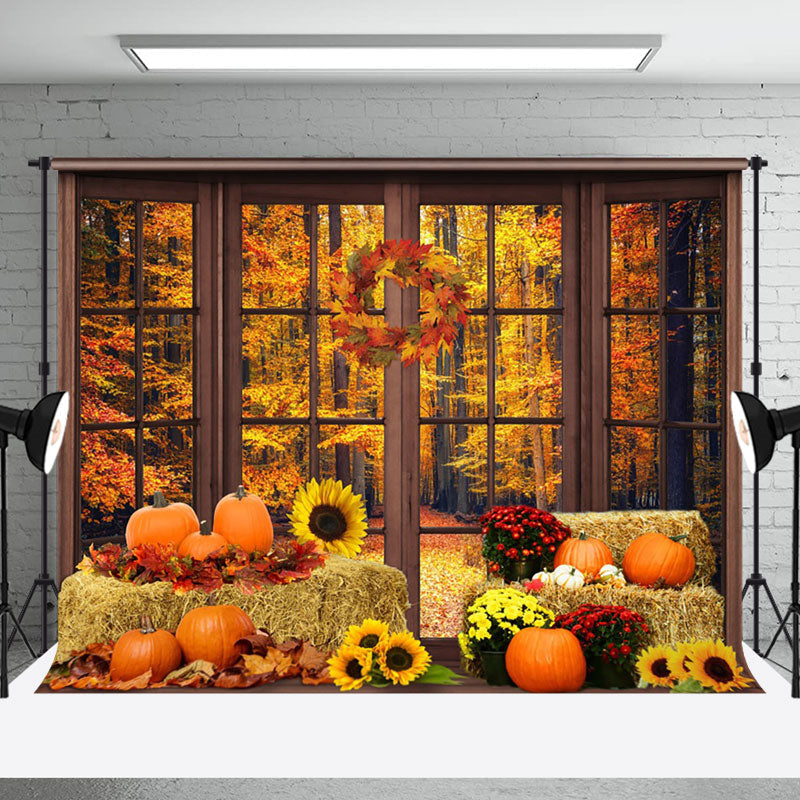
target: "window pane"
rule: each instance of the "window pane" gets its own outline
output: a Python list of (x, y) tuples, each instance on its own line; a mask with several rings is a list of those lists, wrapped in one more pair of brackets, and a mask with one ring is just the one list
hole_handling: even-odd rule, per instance
[(611, 497), (610, 508), (615, 509), (659, 508), (659, 435), (656, 430), (621, 427), (609, 429), (609, 439), (611, 482)]
[(88, 307), (130, 306), (134, 304), (135, 290), (134, 236), (135, 224), (135, 204), (131, 201), (122, 202), (105, 200), (83, 199), (81, 205), (81, 306)]
[(308, 414), (309, 369), (309, 350), (308, 319), (303, 316), (263, 315), (245, 315), (242, 320), (243, 393), (242, 402), (242, 412), (244, 416), (260, 416), (277, 417), (304, 416)]
[(627, 204), (611, 204), (610, 210), (610, 302), (612, 307), (648, 308), (657, 306), (659, 285), (659, 205), (655, 203), (631, 203)]
[(83, 539), (123, 536), (128, 519), (135, 509), (135, 485), (134, 430), (121, 430), (117, 431), (82, 431), (81, 436), (81, 535)]
[(554, 425), (498, 425), (495, 429), (495, 505), (530, 505), (549, 510), (558, 510), (561, 506), (562, 466), (562, 427)]
[(428, 526), (477, 525), (479, 517), (486, 509), (486, 425), (464, 425), (440, 424), (420, 426), (420, 525)]
[(629, 316), (625, 315), (613, 315), (610, 320), (611, 417), (617, 419), (652, 419), (658, 417), (659, 388), (659, 318), (654, 315)]
[(81, 422), (118, 422), (132, 420), (135, 412), (134, 395), (135, 331), (134, 316), (95, 315), (81, 319)]
[(310, 254), (310, 207), (301, 205), (242, 205), (242, 304), (244, 308), (263, 307), (293, 307), (305, 304), (308, 298)]
[(455, 637), (460, 632), (465, 601), (475, 594), (479, 586), (486, 578), (486, 567), (481, 552), (482, 538), (481, 534), (420, 534), (420, 636), (425, 637)]
[(420, 210), (420, 238), (423, 243), (432, 244), (455, 257), (461, 270), (468, 279), (468, 286), (471, 296), (470, 306), (475, 307), (485, 306), (487, 299), (487, 226), (488, 220), (487, 207), (482, 205), (421, 205)]
[(145, 202), (143, 206), (143, 280), (144, 302), (156, 306), (193, 307), (193, 207), (191, 203)]
[(191, 418), (193, 414), (193, 315), (169, 314), (144, 316), (143, 341), (143, 406), (145, 419), (167, 419), (174, 420)]
[(495, 267), (496, 305), (506, 307), (560, 307), (562, 303), (561, 222), (561, 205), (508, 205), (495, 207)]
[(341, 480), (345, 485), (352, 484), (354, 493), (362, 495), (371, 526), (382, 526), (384, 495), (384, 427), (377, 425), (344, 425), (340, 426), (321, 426), (320, 431), (319, 451), (320, 457), (320, 477)]
[(160, 490), (170, 502), (180, 501), (191, 504), (193, 499), (193, 428), (185, 426), (149, 428), (143, 430), (143, 494), (147, 500), (156, 490)]
[(498, 416), (523, 416), (542, 417), (561, 416), (562, 320), (561, 315), (541, 315), (511, 316), (501, 315), (496, 318), (496, 404)]
[(722, 228), (720, 200), (688, 200), (671, 203), (668, 208), (667, 287), (667, 304), (677, 307), (716, 307), (721, 305), (721, 274)]
[(297, 488), (308, 480), (308, 430), (307, 426), (244, 425), (242, 429), (242, 479), (246, 488), (260, 497), (266, 503), (274, 523), (288, 523), (287, 515), (291, 508)]
[(320, 316), (318, 321), (319, 393), (318, 403), (320, 416), (348, 416), (371, 417), (383, 415), (383, 396), (384, 368), (360, 364), (353, 354), (341, 351), (337, 346), (338, 340), (334, 338), (330, 316)]
[(722, 326), (720, 315), (667, 315), (667, 415), (670, 420), (685, 421), (718, 422), (720, 418), (721, 400), (721, 354)]
[(459, 332), (451, 352), (442, 349), (438, 353), (434, 364), (430, 367), (420, 364), (420, 414), (425, 417), (440, 416), (486, 416), (486, 362), (487, 356), (486, 319), (478, 316), (468, 316), (467, 326), (459, 326)]
[[(319, 303), (322, 307), (331, 298), (330, 283), (332, 269), (342, 269), (350, 255), (363, 246), (367, 245), (373, 248), (384, 239), (384, 209), (382, 205), (330, 205), (318, 206), (318, 283)], [(373, 307), (383, 308), (383, 283), (380, 281), (374, 292)]]

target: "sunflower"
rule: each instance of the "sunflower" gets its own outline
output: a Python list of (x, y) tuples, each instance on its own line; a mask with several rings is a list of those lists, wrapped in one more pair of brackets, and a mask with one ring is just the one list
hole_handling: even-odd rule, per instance
[(373, 661), (373, 656), (371, 650), (353, 645), (342, 645), (335, 655), (328, 659), (329, 673), (334, 679), (334, 683), (343, 691), (359, 689), (369, 680)]
[(642, 679), (649, 684), (660, 686), (671, 686), (675, 680), (668, 666), (669, 660), (674, 651), (664, 646), (651, 646), (641, 652), (636, 663), (637, 668)]
[(367, 617), (360, 626), (354, 625), (350, 626), (346, 635), (343, 640), (343, 645), (354, 645), (362, 648), (373, 649), (388, 635), (388, 625), (384, 622)]
[(678, 681), (685, 680), (691, 677), (689, 666), (691, 662), (696, 642), (693, 641), (689, 642), (681, 642), (676, 644), (668, 659), (668, 664), (670, 672)]
[(300, 542), (317, 541), (325, 550), (352, 558), (359, 553), (367, 528), (365, 507), (360, 495), (353, 494), (351, 486), (343, 487), (342, 482), (326, 479), (319, 483), (313, 478), (306, 486), (298, 489), (289, 518), (292, 524), (292, 532)]
[(378, 665), (385, 678), (395, 684), (407, 685), (415, 680), (425, 672), (430, 664), (431, 658), (427, 651), (413, 635), (407, 632), (390, 634), (378, 645)]
[(743, 688), (750, 684), (752, 680), (743, 676), (743, 668), (738, 666), (734, 650), (718, 639), (698, 642), (693, 645), (691, 659), (688, 664), (689, 674), (705, 687), (709, 687), (718, 692), (730, 691), (739, 688)]

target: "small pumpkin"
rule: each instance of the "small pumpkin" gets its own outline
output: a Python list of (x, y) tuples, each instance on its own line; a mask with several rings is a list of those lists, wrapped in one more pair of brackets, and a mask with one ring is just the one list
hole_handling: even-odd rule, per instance
[(249, 616), (241, 609), (232, 605), (201, 606), (190, 611), (181, 619), (176, 632), (176, 637), (187, 663), (200, 659), (211, 662), (220, 670), (232, 665), (243, 651), (243, 647), (237, 644), (238, 640), (255, 633), (255, 627)]
[(665, 586), (679, 587), (685, 584), (694, 574), (695, 560), (693, 552), (680, 541), (686, 538), (686, 534), (670, 537), (658, 532), (651, 532), (639, 536), (630, 543), (623, 558), (623, 569), (625, 577), (631, 582), (645, 586), (650, 586), (663, 581)]
[(613, 584), (614, 581), (620, 578), (624, 581), (622, 570), (613, 564), (605, 564), (598, 572), (596, 578), (597, 582), (605, 584)]
[(557, 567), (564, 564), (568, 564), (575, 567), (583, 573), (587, 579), (592, 579), (604, 565), (613, 564), (614, 560), (610, 548), (600, 539), (588, 536), (581, 530), (578, 536), (567, 539), (562, 542), (555, 554), (553, 566)]
[(256, 495), (245, 491), (241, 484), (236, 492), (228, 494), (219, 501), (215, 509), (213, 529), (225, 538), (229, 543), (239, 547), (249, 553), (256, 551), (268, 553), (273, 543), (273, 528), (267, 508), (261, 499)]
[(128, 548), (143, 544), (172, 544), (177, 548), (186, 536), (199, 529), (199, 522), (195, 513), (189, 505), (181, 502), (169, 503), (159, 490), (153, 493), (153, 504), (136, 510), (131, 515), (126, 526), (126, 541)]
[(547, 570), (543, 570), (536, 573), (532, 576), (531, 580), (538, 580), (544, 585), (552, 584), (553, 580), (552, 579), (553, 573)]
[(585, 682), (587, 665), (580, 642), (570, 631), (559, 628), (531, 628), (521, 629), (512, 639), (506, 651), (505, 662), (508, 674), (517, 686), (529, 692), (571, 692), (579, 690)]
[(207, 521), (203, 520), (200, 524), (200, 529), (184, 538), (178, 548), (178, 554), (182, 557), (190, 556), (196, 560), (203, 561), (211, 554), (221, 549), (227, 549), (229, 543), (224, 537), (217, 533), (209, 530)]
[(585, 579), (583, 573), (575, 567), (571, 565), (561, 565), (551, 572), (551, 580), (554, 585), (564, 588), (575, 589), (581, 588), (585, 584)]
[(126, 681), (137, 677), (150, 670), (152, 674), (151, 682), (159, 682), (170, 672), (178, 668), (182, 661), (182, 653), (180, 645), (174, 635), (168, 631), (154, 628), (150, 616), (142, 616), (141, 627), (122, 634), (114, 646), (110, 664), (110, 676), (113, 681)]

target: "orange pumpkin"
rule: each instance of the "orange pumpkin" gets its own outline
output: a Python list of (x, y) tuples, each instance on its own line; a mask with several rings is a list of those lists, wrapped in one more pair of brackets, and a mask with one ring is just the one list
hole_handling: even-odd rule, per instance
[(568, 630), (557, 628), (524, 628), (514, 635), (506, 651), (505, 663), (508, 674), (517, 686), (529, 692), (573, 692), (581, 689), (586, 677), (586, 662), (579, 640)]
[(256, 551), (268, 553), (273, 543), (273, 527), (266, 507), (262, 500), (256, 495), (245, 491), (244, 487), (240, 485), (236, 492), (227, 495), (218, 502), (215, 510), (213, 528), (231, 544), (235, 545), (250, 553)]
[(670, 537), (661, 533), (653, 532), (640, 535), (629, 544), (623, 559), (623, 569), (625, 576), (629, 581), (645, 586), (651, 586), (663, 579), (663, 583), (667, 586), (678, 587), (684, 585), (693, 575), (695, 568), (695, 559), (691, 550), (679, 541), (687, 535)]
[(160, 491), (155, 491), (152, 505), (143, 507), (133, 512), (128, 521), (126, 528), (126, 541), (128, 548), (143, 544), (172, 544), (177, 548), (186, 536), (199, 529), (199, 521), (194, 511), (185, 503), (168, 503)]
[(605, 564), (614, 564), (613, 556), (609, 547), (600, 539), (593, 537), (588, 537), (584, 531), (580, 531), (579, 537), (567, 539), (562, 542), (555, 554), (554, 561), (554, 567), (566, 564), (574, 567), (583, 573), (587, 579), (593, 578)]
[(116, 643), (113, 650), (110, 665), (110, 675), (113, 681), (126, 681), (137, 677), (151, 669), (153, 682), (159, 682), (170, 672), (178, 668), (182, 661), (182, 651), (175, 637), (168, 631), (154, 628), (150, 617), (142, 616), (140, 629), (131, 630), (123, 634)]
[(176, 637), (187, 663), (200, 659), (211, 662), (220, 670), (232, 665), (243, 651), (242, 647), (236, 644), (238, 640), (255, 633), (255, 627), (249, 616), (240, 608), (230, 605), (199, 607), (188, 612), (182, 619), (177, 628)]
[(182, 557), (190, 556), (195, 559), (200, 561), (204, 560), (211, 554), (223, 548), (227, 549), (228, 545), (228, 541), (218, 533), (209, 531), (207, 520), (200, 521), (200, 529), (186, 536), (180, 544), (178, 548), (178, 554)]

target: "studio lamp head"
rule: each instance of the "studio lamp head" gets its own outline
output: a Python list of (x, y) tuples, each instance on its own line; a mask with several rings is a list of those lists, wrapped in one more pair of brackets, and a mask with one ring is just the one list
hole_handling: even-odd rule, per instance
[(69, 409), (69, 394), (65, 392), (55, 392), (45, 396), (31, 409), (19, 410), (0, 405), (0, 430), (8, 434), (12, 434), (24, 442), (30, 462), (46, 474), (51, 471), (63, 441)]
[(745, 392), (731, 392), (731, 413), (736, 435), (747, 469), (752, 473), (759, 471), (765, 467), (771, 460), (776, 442), (785, 436), (800, 431), (800, 405), (781, 410), (767, 409), (761, 401), (753, 395)]

